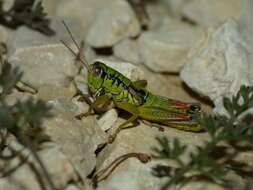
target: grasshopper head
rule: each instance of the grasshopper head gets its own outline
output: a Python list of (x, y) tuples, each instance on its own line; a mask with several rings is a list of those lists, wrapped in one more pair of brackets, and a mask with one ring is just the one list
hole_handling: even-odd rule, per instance
[(88, 74), (88, 82), (89, 88), (92, 94), (94, 94), (98, 93), (101, 88), (102, 88), (103, 82), (104, 81), (103, 78), (106, 68), (106, 67), (103, 63), (99, 61), (95, 61), (93, 64), (89, 65), (90, 68)]

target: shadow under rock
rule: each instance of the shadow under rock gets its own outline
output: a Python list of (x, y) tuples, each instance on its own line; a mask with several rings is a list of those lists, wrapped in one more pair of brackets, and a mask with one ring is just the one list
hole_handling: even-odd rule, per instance
[(202, 96), (191, 89), (191, 88), (186, 85), (186, 83), (182, 82), (182, 86), (185, 91), (192, 97), (195, 99), (196, 99), (200, 102), (205, 104), (213, 108), (214, 106), (213, 102), (207, 97), (206, 96)]

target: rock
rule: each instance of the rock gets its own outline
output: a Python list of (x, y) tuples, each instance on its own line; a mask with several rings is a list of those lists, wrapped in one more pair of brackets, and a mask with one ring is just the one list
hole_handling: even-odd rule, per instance
[(68, 185), (65, 189), (66, 190), (80, 190), (77, 186), (70, 184), (72, 185)]
[(167, 6), (165, 1), (161, 1), (158, 3), (145, 3), (145, 8), (147, 13), (149, 17), (148, 24), (148, 30), (157, 30), (157, 28), (159, 28), (161, 24), (163, 19), (171, 14), (168, 9), (168, 6)]
[(11, 0), (3, 2), (3, 10), (7, 11), (8, 10), (13, 6), (14, 0)]
[(79, 33), (83, 33), (79, 36), (85, 37), (90, 25), (94, 20), (97, 14), (97, 11), (102, 7), (107, 4), (108, 1), (104, 2), (103, 2), (99, 0), (75, 0), (71, 1), (65, 0), (60, 0), (62, 1), (57, 1), (56, 14), (56, 16), (62, 19), (73, 19), (77, 21), (79, 23), (80, 29)]
[(168, 7), (172, 13), (174, 15), (178, 17), (180, 17), (183, 9), (187, 3), (191, 2), (187, 0), (167, 0), (166, 2), (168, 6)]
[(89, 106), (85, 101), (80, 101), (80, 100), (82, 97), (80, 95), (76, 95), (78, 96), (73, 97), (71, 101), (77, 108), (78, 112), (77, 114), (85, 113), (88, 112)]
[(4, 26), (0, 25), (0, 42), (3, 43), (7, 43), (7, 42), (10, 38), (13, 32), (13, 31), (9, 29)]
[[(133, 22), (128, 20), (133, 19), (136, 23), (136, 19), (133, 12), (129, 6), (125, 1), (109, 0), (105, 1), (95, 0), (78, 0), (70, 1), (65, 0), (58, 1), (58, 5), (56, 9), (56, 14), (59, 18), (64, 19), (72, 19), (76, 20), (79, 24), (81, 28), (79, 31), (76, 30), (79, 36), (82, 38), (86, 37), (88, 30), (93, 41), (98, 41), (97, 37), (102, 34), (102, 39), (105, 35), (110, 37), (110, 32), (116, 32), (116, 34), (113, 34), (115, 39), (117, 38), (117, 32), (121, 32), (121, 33), (128, 29), (128, 26), (117, 26), (123, 23), (116, 23), (119, 22), (128, 22)], [(130, 36), (135, 35), (135, 30), (136, 24), (130, 23), (129, 30)], [(108, 30), (107, 34), (100, 32)], [(95, 30), (95, 34), (91, 31), (89, 30)], [(115, 30), (115, 22), (117, 27)], [(122, 31), (120, 27), (124, 27)], [(98, 28), (101, 27), (102, 31)], [(104, 41), (108, 39), (103, 39)], [(110, 15), (112, 16), (110, 19)], [(100, 26), (98, 25), (103, 24)], [(119, 19), (119, 21), (116, 20)], [(96, 22), (99, 21), (99, 23)]]
[(62, 151), (73, 164), (75, 169), (84, 180), (90, 173), (94, 168), (96, 164), (96, 158), (95, 151), (99, 145), (107, 141), (106, 135), (100, 128), (97, 124), (95, 120), (94, 116), (92, 116), (85, 118), (81, 121), (76, 119), (75, 116), (80, 113), (78, 106), (71, 102), (63, 98), (57, 98), (48, 102), (53, 106), (52, 114), (53, 112), (54, 117), (50, 119), (44, 121), (42, 126), (45, 130), (45, 134), (51, 137), (52, 141), (59, 145)]
[[(48, 183), (45, 178), (44, 174), (43, 174), (41, 169), (37, 162), (31, 154), (29, 155), (27, 163), (20, 167), (14, 172), (9, 176), (0, 179), (0, 189), (17, 190), (23, 187), (28, 190), (40, 190), (43, 182), (44, 185), (48, 187)], [(66, 186), (69, 181), (78, 179), (73, 167), (71, 163), (67, 159), (65, 155), (61, 153), (58, 147), (50, 145), (52, 146), (39, 152), (39, 156), (41, 160), (46, 168), (56, 188), (62, 188)], [(9, 162), (12, 167), (16, 166), (20, 162), (18, 157)]]
[(55, 32), (56, 33), (55, 36), (49, 38), (51, 39), (53, 39), (49, 42), (54, 44), (57, 43), (61, 43), (60, 40), (62, 40), (66, 43), (69, 44), (73, 44), (73, 39), (72, 41), (71, 37), (63, 23), (63, 20), (71, 32), (74, 38), (77, 42), (78, 44), (83, 38), (83, 34), (82, 27), (80, 22), (81, 21), (74, 17), (52, 17), (51, 21), (50, 26)]
[[(170, 140), (177, 138), (184, 144), (187, 144), (189, 148), (187, 152), (182, 158), (185, 161), (189, 160), (189, 151), (195, 150), (195, 145), (201, 146), (208, 138), (207, 134), (203, 133), (189, 133), (169, 127), (165, 127), (165, 131), (163, 132), (159, 131), (158, 129), (141, 123), (141, 124), (121, 131), (117, 136), (115, 140), (112, 145), (108, 146), (98, 155), (97, 160), (97, 171), (99, 171), (107, 166), (118, 157), (128, 153), (144, 153), (149, 155), (154, 152), (152, 152), (152, 147), (157, 146), (157, 142), (154, 137), (161, 136), (166, 136)], [(165, 162), (158, 160), (151, 159), (151, 162), (144, 164), (135, 158), (131, 158), (126, 160), (116, 168), (106, 180), (98, 184), (98, 189), (104, 189), (102, 190), (112, 189), (126, 189), (151, 189), (156, 190), (161, 189), (162, 185), (168, 180), (165, 178), (158, 178), (152, 175), (152, 170), (151, 168), (158, 164), (164, 164), (169, 165), (175, 167), (175, 163), (167, 161)], [(116, 122), (115, 127), (118, 126), (124, 122), (122, 119), (118, 119), (117, 124)], [(128, 125), (132, 127), (132, 124)]]
[(9, 58), (10, 63), (15, 66), (19, 66), (24, 73), (21, 81), (36, 89), (45, 86), (43, 85), (63, 86), (67, 85), (74, 77), (77, 73), (78, 69), (73, 63), (73, 58), (71, 54), (67, 48), (61, 44), (55, 44), (51, 45), (43, 45), (32, 47), (21, 48), (16, 51)]
[(242, 37), (238, 28), (238, 23), (234, 20), (228, 20), (227, 22), (215, 31), (209, 31), (207, 38), (199, 42), (198, 46), (194, 47), (191, 51), (188, 62), (184, 67), (180, 75), (183, 80), (193, 89), (199, 93), (210, 98), (215, 103), (215, 111), (220, 114), (224, 114), (225, 113), (222, 102), (223, 97), (226, 96), (230, 97), (238, 91), (241, 85), (252, 85), (252, 80), (250, 69), (251, 61), (248, 59), (250, 54), (247, 48), (246, 43)]
[(102, 116), (98, 121), (98, 123), (102, 130), (105, 131), (111, 128), (116, 121), (118, 117), (117, 111), (115, 109), (111, 109), (109, 110), (103, 115)]
[(223, 185), (216, 184), (211, 182), (205, 181), (193, 181), (186, 183), (182, 188), (181, 186), (181, 190), (193, 190), (191, 189), (198, 190), (204, 190), (202, 189), (209, 190), (227, 190), (227, 188), (222, 186)]
[[(17, 52), (21, 51), (26, 48), (36, 47), (46, 45), (53, 45), (61, 43), (60, 40), (62, 40), (68, 44), (72, 45), (73, 48), (76, 49), (73, 44), (73, 42), (70, 35), (62, 22), (63, 21), (65, 22), (68, 28), (69, 28), (75, 39), (78, 43), (83, 38), (83, 34), (81, 29), (79, 20), (78, 20), (74, 18), (66, 18), (52, 17), (54, 18), (50, 18), (50, 27), (54, 30), (56, 34), (53, 36), (47, 36), (35, 30), (29, 28), (25, 26), (22, 26), (15, 30), (9, 39), (7, 44), (8, 48), (8, 55), (9, 57)], [(86, 51), (89, 48), (85, 48)]]
[(49, 0), (44, 0), (40, 3), (42, 3), (42, 7), (44, 8), (44, 13), (45, 11), (48, 17), (52, 17), (55, 16), (57, 5), (58, 1), (57, 0), (53, 1)]
[(76, 76), (75, 79), (76, 88), (83, 94), (89, 94), (89, 91), (87, 81), (87, 76), (86, 69), (84, 70), (86, 71), (83, 70), (85, 69), (81, 70), (85, 72), (83, 72), (81, 72), (86, 74), (82, 75), (82, 74)]
[(189, 25), (181, 25), (176, 28), (178, 29), (170, 29), (163, 26), (159, 31), (152, 31), (146, 32), (142, 34), (138, 41), (138, 47), (141, 61), (151, 69), (157, 72), (179, 72), (182, 66), (185, 64), (188, 51), (203, 34), (203, 31), (195, 28)]
[[(41, 160), (42, 160), (48, 171), (54, 183), (57, 188), (61, 188), (65, 187), (68, 183), (69, 181), (73, 180), (77, 180), (78, 177), (75, 170), (73, 166), (66, 155), (65, 155), (60, 151), (59, 146), (55, 146), (55, 147), (42, 150), (40, 153)], [(53, 146), (51, 145), (50, 145), (51, 147)]]
[[(22, 152), (22, 155), (26, 157), (28, 157), (30, 153), (30, 151), (26, 148), (25, 147), (25, 146), (19, 143), (14, 136), (8, 136), (6, 139), (6, 147), (4, 148), (2, 152), (3, 156), (11, 156), (13, 155), (13, 151), (20, 152)], [(15, 164), (19, 163), (20, 160), (16, 159), (16, 160), (12, 162), (11, 161), (9, 166), (5, 165), (5, 167), (6, 167), (4, 171), (6, 171), (7, 168), (10, 168), (15, 166)]]
[(31, 98), (36, 100), (37, 98), (36, 96), (26, 92), (20, 92), (16, 90), (12, 90), (14, 91), (10, 94), (6, 96), (5, 102), (10, 106), (14, 105), (18, 101), (24, 102)]
[[(253, 69), (252, 63), (253, 59), (253, 38), (252, 40), (253, 27), (251, 23), (253, 16), (252, 12), (253, 8), (253, 1), (249, 0), (243, 0), (242, 3), (241, 14), (239, 19), (238, 20), (238, 29), (240, 34), (243, 39), (244, 44), (247, 48), (247, 58), (249, 67), (249, 71)], [(249, 75), (250, 85), (253, 85), (253, 77), (250, 73)]]
[[(250, 0), (242, 0), (241, 7), (240, 16), (238, 19), (238, 30), (239, 30), (241, 35), (246, 43), (244, 44), (248, 46), (246, 47), (249, 48), (249, 52), (252, 52), (253, 46), (253, 39), (251, 38), (253, 31), (253, 27), (251, 23), (253, 16), (252, 12), (253, 8), (253, 2)], [(248, 58), (251, 60), (253, 60), (253, 58), (251, 57)], [(252, 53), (250, 53), (249, 56), (252, 56)]]
[(136, 37), (140, 31), (140, 27), (138, 21), (135, 16), (135, 14), (128, 3), (122, 0), (116, 0), (106, 3), (108, 4), (100, 9), (91, 26), (86, 37), (86, 42), (90, 45), (97, 48), (105, 47), (109, 47), (126, 38), (131, 37)]
[(211, 4), (209, 0), (193, 0), (186, 4), (185, 5), (182, 11), (182, 15), (192, 21), (203, 26), (210, 27), (217, 27), (224, 23), (227, 19), (232, 18), (238, 17), (240, 12), (240, 1), (238, 0), (218, 0), (212, 1), (212, 3)]
[(128, 62), (137, 64), (141, 62), (139, 54), (138, 55), (139, 50), (137, 42), (134, 40), (126, 39), (113, 46), (113, 49), (114, 55), (118, 57), (123, 60)]
[(46, 101), (54, 99), (58, 97), (63, 97), (70, 100), (76, 93), (76, 89), (72, 81), (68, 86), (60, 86), (46, 85), (39, 88), (38, 91), (37, 95), (38, 99), (40, 99)]
[(16, 53), (17, 53), (25, 49), (26, 48), (36, 47), (42, 45), (46, 45), (54, 43), (59, 42), (59, 40), (53, 37), (51, 38), (37, 31), (31, 29), (25, 26), (21, 26), (13, 33), (7, 44), (8, 50), (8, 55), (9, 57)]

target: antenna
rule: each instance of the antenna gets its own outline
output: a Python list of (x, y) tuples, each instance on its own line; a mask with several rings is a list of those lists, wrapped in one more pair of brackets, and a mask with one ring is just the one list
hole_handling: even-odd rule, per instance
[[(75, 56), (76, 56), (77, 60), (79, 60), (87, 70), (89, 70), (89, 66), (88, 62), (84, 59), (81, 58), (80, 53), (81, 53), (80, 51), (81, 49), (75, 39), (72, 33), (69, 28), (65, 22), (66, 21), (62, 21), (63, 24), (71, 38), (79, 52), (79, 55), (78, 53), (74, 53), (76, 52), (71, 48), (70, 47), (65, 41), (61, 40), (60, 40), (65, 47), (68, 48), (71, 53)], [(83, 42), (81, 45), (83, 46)]]

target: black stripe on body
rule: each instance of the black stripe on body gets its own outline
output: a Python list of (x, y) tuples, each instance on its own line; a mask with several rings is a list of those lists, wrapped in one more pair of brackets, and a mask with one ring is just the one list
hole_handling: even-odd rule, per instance
[[(122, 87), (134, 98), (138, 101), (138, 105), (141, 105), (145, 103), (147, 98), (147, 92), (141, 89), (137, 90), (132, 84), (131, 81), (129, 85), (126, 84), (119, 78), (121, 74), (116, 71), (115, 72), (114, 74), (109, 74), (108, 72), (104, 71), (103, 71), (101, 75), (101, 77), (104, 81), (108, 79), (113, 81), (112, 84), (113, 86), (116, 82), (118, 88), (120, 86)], [(122, 77), (124, 77), (123, 74)]]

